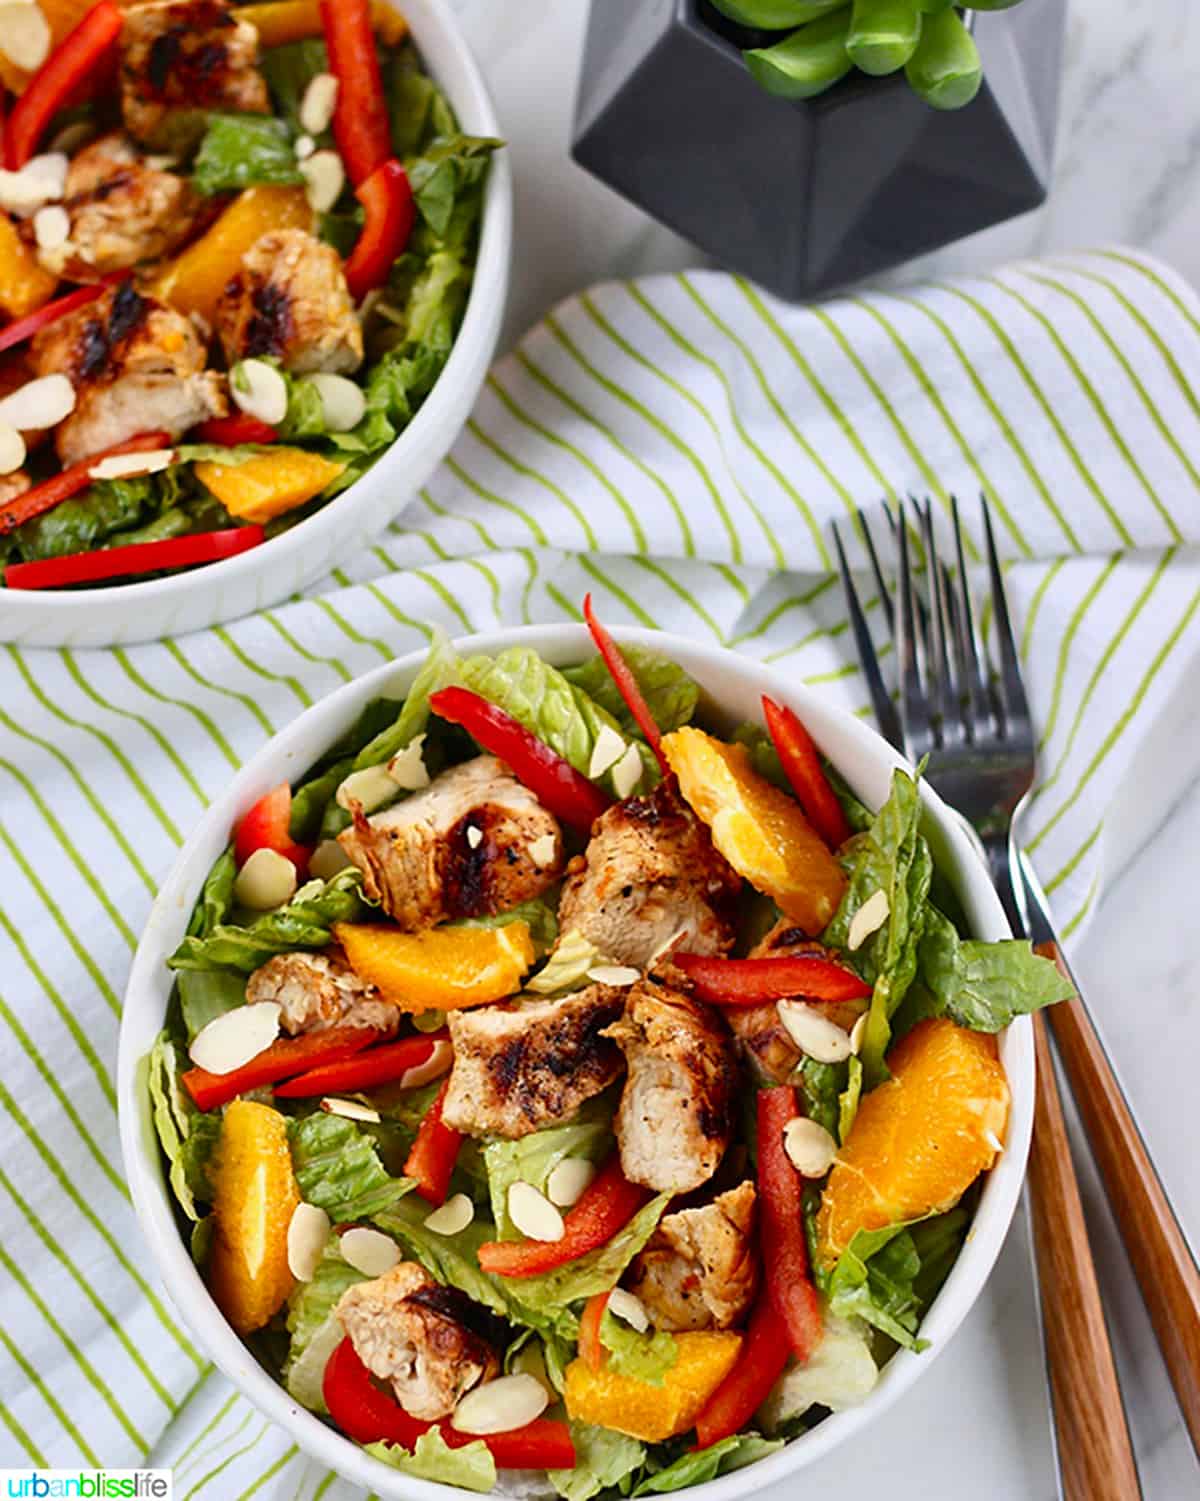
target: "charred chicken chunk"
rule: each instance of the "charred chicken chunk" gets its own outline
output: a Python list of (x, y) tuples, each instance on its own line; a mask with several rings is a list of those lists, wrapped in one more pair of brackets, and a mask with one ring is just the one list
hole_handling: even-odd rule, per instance
[(180, 314), (137, 292), (126, 282), (81, 309), (48, 325), (34, 337), (30, 357), (36, 375), (66, 374), (76, 390), (76, 408), (57, 428), (56, 447), (63, 465), (72, 465), (145, 432), (164, 430), (173, 438), (205, 419), (225, 415), (228, 409), (222, 376), (205, 368), (205, 350), (193, 325)]
[(354, 824), (338, 837), (347, 855), (364, 873), (364, 889), (404, 930), (416, 930), (446, 919), (496, 913), (538, 896), (562, 874), (562, 840), (558, 822), (497, 758), (484, 755), (451, 768), (434, 779), (428, 787), (370, 818), (357, 811)]
[[(780, 1019), (777, 1006), (774, 1001), (751, 1007), (728, 1007), (725, 1015), (744, 1055), (764, 1081), (785, 1084), (803, 1057)], [(779, 920), (750, 953), (749, 957), (830, 957), (827, 949), (804, 934), (803, 930), (785, 918)], [(822, 1004), (822, 1014), (849, 1031), (863, 1010), (862, 1002)]]
[(263, 234), (243, 257), (240, 272), (229, 281), (216, 308), (216, 329), (230, 365), (247, 356), (275, 356), (288, 371), (345, 373), (355, 370), (363, 360), (363, 335), (345, 279), (342, 262), (335, 250), (302, 229), (284, 229)]
[(630, 798), (609, 809), (597, 821), (581, 867), (572, 870), (563, 890), (559, 916), (562, 932), (576, 930), (616, 962), (644, 969), (671, 941), (696, 954), (724, 953), (733, 942), (733, 905), (742, 882), (713, 846), (707, 829), (680, 797), (673, 779), (666, 779), (646, 797)]
[(38, 253), (47, 268), (80, 280), (133, 267), (140, 262), (161, 258), (176, 249), (195, 229), (206, 207), (185, 178), (151, 163), (126, 135), (116, 130), (82, 149), (72, 160), (68, 170), (63, 207), (71, 219), (67, 246)]
[(394, 1031), (400, 1019), (400, 1008), (380, 996), (376, 987), (356, 976), (340, 949), (332, 948), (321, 953), (295, 952), (277, 954), (249, 976), (246, 992), (247, 1002), (277, 1002), (281, 1007), (281, 1025), (289, 1035), (322, 1031), (338, 1025)]
[(624, 1052), (629, 1072), (615, 1120), (622, 1169), (628, 1179), (658, 1192), (686, 1193), (710, 1180), (731, 1140), (731, 1099), (738, 1068), (730, 1039), (717, 1013), (654, 981), (644, 979), (630, 990), (624, 1016), (603, 1034), (615, 1040)]
[(450, 1012), (448, 1020), (455, 1060), (442, 1110), (445, 1123), (473, 1137), (491, 1134), (514, 1140), (570, 1118), (586, 1100), (602, 1092), (618, 1077), (624, 1064), (619, 1050), (603, 1033), (619, 1019), (624, 1008), (624, 991), (598, 984), (565, 998)]
[(238, 18), (222, 0), (159, 0), (127, 10), (120, 45), (120, 84), (123, 121), (131, 137), (158, 150), (189, 151), (204, 133), (207, 112), (215, 110), (250, 113), (269, 113), (270, 102), (266, 83), (258, 67), (258, 32), (250, 22)]
[(415, 1262), (401, 1262), (381, 1277), (349, 1287), (337, 1302), (336, 1315), (360, 1359), (375, 1376), (390, 1383), (399, 1403), (411, 1416), (428, 1422), (448, 1417), (466, 1391), (497, 1374), (499, 1360), (492, 1342), (469, 1323), (485, 1328), (486, 1313), (456, 1289), (440, 1286)]
[(666, 1215), (634, 1264), (631, 1288), (645, 1305), (656, 1328), (672, 1331), (730, 1328), (743, 1320), (753, 1301), (758, 1282), (758, 1266), (753, 1237), (757, 1196), (753, 1184), (747, 1181), (717, 1197), (711, 1204)]

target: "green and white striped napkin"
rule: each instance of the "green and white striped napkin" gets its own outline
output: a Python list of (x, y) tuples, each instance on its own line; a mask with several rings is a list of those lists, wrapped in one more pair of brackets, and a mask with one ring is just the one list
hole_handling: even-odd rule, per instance
[(870, 711), (830, 567), (829, 520), (889, 496), (930, 494), (942, 518), (952, 492), (967, 504), (982, 490), (995, 507), (1041, 741), (1043, 780), (1028, 821), (1029, 844), (1066, 936), (1078, 930), (1096, 899), (1104, 814), (1141, 730), (1169, 696), (1198, 637), (1200, 501), (1200, 304), (1172, 273), (1131, 253), (1105, 252), (1012, 266), (992, 277), (844, 299), (807, 310), (783, 306), (729, 275), (706, 273), (603, 286), (560, 307), (496, 368), (468, 428), (428, 487), (379, 544), (303, 598), (234, 625), (178, 640), (111, 651), (5, 651), (0, 667), (0, 1465), (175, 1465), (178, 1498), (336, 1498), (358, 1494), (313, 1465), (215, 1375), (157, 1289), (120, 1174), (113, 1079), (121, 989), (153, 892), (207, 801), (270, 734), (338, 684), (422, 643), (434, 622), (454, 633), (575, 616), (589, 588), (603, 616), (697, 635), (773, 662), (864, 716)]

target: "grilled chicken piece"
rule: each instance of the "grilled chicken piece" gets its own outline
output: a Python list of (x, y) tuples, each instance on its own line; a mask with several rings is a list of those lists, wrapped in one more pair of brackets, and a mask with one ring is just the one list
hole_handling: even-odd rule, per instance
[(644, 969), (671, 943), (697, 954), (723, 954), (733, 943), (733, 906), (742, 881), (713, 846), (707, 829), (681, 798), (673, 778), (667, 778), (647, 796), (627, 799), (605, 812), (596, 822), (582, 865), (575, 862), (563, 890), (559, 916), (562, 932), (577, 930), (614, 961)]
[(22, 469), (0, 476), (0, 507), (29, 491), (32, 483), (30, 476)]
[(360, 978), (350, 967), (341, 949), (333, 947), (321, 953), (295, 952), (278, 954), (250, 974), (246, 990), (246, 1002), (276, 1002), (282, 1007), (281, 1025), (289, 1035), (323, 1031), (335, 1026), (364, 1027), (394, 1032), (401, 1016), (399, 1007), (381, 997), (376, 987)]
[(699, 1187), (713, 1176), (731, 1139), (731, 1099), (738, 1071), (732, 1043), (716, 1012), (649, 978), (631, 988), (624, 1016), (603, 1034), (615, 1040), (625, 1054), (629, 1072), (615, 1121), (622, 1168), (628, 1179), (658, 1192), (684, 1193)]
[(619, 1048), (602, 1034), (620, 1018), (624, 1008), (624, 990), (597, 984), (564, 998), (449, 1012), (448, 1021), (455, 1060), (442, 1110), (445, 1123), (473, 1137), (492, 1134), (514, 1140), (572, 1117), (583, 1103), (610, 1086), (624, 1066)]
[[(728, 1007), (724, 1013), (744, 1055), (765, 1082), (785, 1084), (803, 1057), (781, 1021), (776, 1004), (769, 1002), (754, 1007)], [(781, 918), (751, 951), (749, 957), (796, 957), (800, 956), (831, 957), (827, 949), (807, 936), (786, 918)], [(822, 1005), (822, 1014), (849, 1031), (865, 1007), (861, 1001)]]
[(561, 830), (556, 820), (496, 757), (482, 755), (436, 776), (428, 787), (368, 819), (357, 811), (353, 825), (338, 837), (347, 855), (363, 872), (365, 893), (407, 931), (431, 926), (445, 919), (497, 913), (536, 897), (560, 877), (562, 866)]
[(49, 270), (81, 280), (130, 268), (140, 262), (158, 259), (172, 252), (188, 238), (206, 212), (205, 203), (184, 177), (152, 165), (125, 134), (115, 130), (84, 148), (70, 161), (63, 205), (72, 222), (66, 246), (38, 251), (39, 259)]
[(223, 377), (205, 369), (205, 350), (192, 324), (184, 316), (136, 292), (127, 282), (74, 313), (55, 321), (36, 334), (30, 352), (36, 375), (66, 374), (74, 384), (78, 405), (56, 431), (56, 447), (63, 465), (72, 465), (144, 432), (163, 430), (174, 438), (206, 418), (225, 415), (228, 409)]
[(481, 1381), (491, 1379), (498, 1371), (498, 1356), (492, 1341), (469, 1324), (487, 1329), (486, 1314), (456, 1289), (440, 1286), (416, 1263), (401, 1262), (381, 1277), (351, 1286), (341, 1295), (335, 1313), (360, 1359), (376, 1377), (390, 1382), (398, 1402), (412, 1417), (432, 1422), (450, 1415), (462, 1396)]
[(259, 68), (258, 32), (250, 22), (238, 19), (222, 0), (159, 0), (155, 3), (137, 5), (126, 12), (120, 45), (121, 106), (125, 127), (133, 138), (157, 149), (184, 153), (194, 148), (205, 131), (207, 111), (269, 113), (269, 92)]
[(230, 364), (249, 356), (276, 356), (287, 370), (299, 373), (322, 371), (338, 373), (354, 371), (363, 360), (363, 332), (348, 289), (341, 260), (335, 250), (302, 229), (271, 230), (259, 238), (242, 259), (240, 271), (228, 282), (216, 309), (216, 329)]
[(631, 1289), (645, 1305), (656, 1328), (672, 1331), (730, 1328), (743, 1320), (753, 1301), (758, 1282), (758, 1262), (753, 1241), (757, 1193), (752, 1183), (746, 1180), (706, 1205), (666, 1215), (634, 1265)]

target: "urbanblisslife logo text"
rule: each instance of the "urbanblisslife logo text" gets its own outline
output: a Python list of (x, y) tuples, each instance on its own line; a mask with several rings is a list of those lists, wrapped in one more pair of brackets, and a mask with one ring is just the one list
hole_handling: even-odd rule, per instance
[(167, 1469), (137, 1470), (0, 1469), (0, 1498), (20, 1498), (31, 1501), (95, 1501), (173, 1501), (173, 1472)]

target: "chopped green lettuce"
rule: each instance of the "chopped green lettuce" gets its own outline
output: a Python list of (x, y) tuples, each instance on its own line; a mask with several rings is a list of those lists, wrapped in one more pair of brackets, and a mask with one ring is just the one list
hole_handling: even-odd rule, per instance
[(448, 926), (493, 929), (506, 926), (518, 921), (524, 922), (528, 925), (536, 956), (545, 955), (553, 948), (558, 936), (557, 914), (554, 904), (543, 897), (538, 897), (497, 913), (457, 920)]
[(452, 135), (458, 129), (454, 113), (445, 96), (430, 77), (421, 69), (415, 49), (409, 44), (381, 60), (385, 94), (391, 119), (392, 140), (395, 153), (403, 160), (411, 159), (428, 143), (440, 136)]
[(572, 1304), (614, 1287), (632, 1260), (643, 1248), (653, 1233), (671, 1198), (670, 1194), (660, 1194), (651, 1200), (619, 1231), (603, 1246), (547, 1272), (513, 1281), (514, 1291), (525, 1308), (551, 1311), (565, 1309)]
[(405, 701), (382, 697), (370, 701), (361, 712), (355, 724), (309, 771), (307, 778), (293, 793), (289, 832), (297, 842), (312, 842), (319, 836), (322, 816), (341, 782), (354, 768), (355, 758), (363, 748), (394, 723)]
[(199, 193), (209, 196), (259, 185), (296, 185), (303, 182), (287, 123), (273, 116), (258, 114), (226, 114), (209, 112), (204, 138), (193, 163), (192, 183)]
[(519, 1233), (508, 1216), (507, 1195), (514, 1182), (525, 1181), (544, 1193), (550, 1174), (565, 1159), (576, 1156), (597, 1163), (611, 1150), (613, 1140), (610, 1113), (605, 1109), (575, 1123), (539, 1131), (516, 1140), (493, 1139), (483, 1149), (493, 1216), (498, 1238), (502, 1240), (519, 1239)]
[(792, 1363), (776, 1383), (757, 1415), (768, 1434), (774, 1434), (815, 1406), (837, 1412), (856, 1405), (865, 1399), (877, 1384), (879, 1372), (872, 1353), (870, 1332), (867, 1325), (858, 1319), (844, 1319), (825, 1314), (821, 1340), (806, 1364)]
[(600, 1492), (618, 1488), (643, 1465), (646, 1453), (645, 1447), (640, 1441), (611, 1429), (572, 1420), (569, 1426), (577, 1458), (574, 1468), (567, 1470), (550, 1470), (547, 1478), (564, 1501), (589, 1501)]
[(607, 1367), (617, 1374), (655, 1386), (662, 1386), (666, 1375), (677, 1363), (679, 1352), (678, 1344), (670, 1333), (661, 1330), (640, 1333), (615, 1317), (606, 1309), (601, 1321), (599, 1336), (601, 1344), (610, 1352)]
[[(699, 686), (684, 670), (662, 653), (641, 647), (621, 645), (621, 653), (634, 675), (653, 719), (664, 735), (692, 721), (699, 699)], [(613, 716), (628, 737), (641, 735), (602, 657), (597, 655), (581, 665), (564, 669), (563, 675)]]
[(245, 927), (222, 921), (204, 936), (187, 936), (167, 963), (176, 970), (226, 968), (249, 974), (277, 953), (325, 948), (331, 940), (332, 925), (339, 921), (353, 922), (369, 910), (361, 892), (361, 873), (355, 868), (341, 871), (327, 883), (308, 883), (288, 905), (256, 918)]
[(196, 1201), (207, 1202), (210, 1197), (208, 1171), (221, 1131), (221, 1114), (199, 1112), (180, 1082), (181, 1058), (178, 1048), (165, 1030), (157, 1039), (147, 1061), (147, 1084), (157, 1136), (168, 1163), (169, 1181), (178, 1203), (190, 1220), (201, 1220)]
[(839, 1318), (860, 1318), (908, 1349), (923, 1350), (927, 1343), (916, 1338), (921, 1318), (947, 1275), (960, 1248), (969, 1216), (962, 1208), (916, 1221), (899, 1223), (877, 1230), (859, 1230), (832, 1270), (819, 1276), (826, 1292), (830, 1313)]
[(342, 1116), (317, 1111), (307, 1116), (294, 1118), (289, 1125), (289, 1138), (297, 1184), (304, 1200), (326, 1211), (334, 1223), (373, 1217), (391, 1206), (415, 1186), (412, 1179), (391, 1177), (382, 1166), (371, 1136), (356, 1123)]
[(588, 970), (606, 962), (599, 950), (577, 930), (568, 930), (560, 939), (543, 968), (526, 982), (526, 989), (534, 994), (546, 996), (563, 994), (586, 986)]
[(673, 1492), (703, 1483), (746, 1466), (783, 1448), (783, 1439), (766, 1439), (755, 1433), (743, 1433), (730, 1436), (702, 1450), (685, 1452), (664, 1468), (659, 1469), (642, 1480), (631, 1493), (635, 1497), (651, 1494)]
[(483, 1440), (476, 1440), (461, 1447), (451, 1448), (446, 1442), (439, 1429), (434, 1427), (419, 1436), (411, 1453), (399, 1445), (383, 1442), (365, 1445), (366, 1452), (388, 1465), (413, 1477), (483, 1493), (491, 1491), (496, 1483), (496, 1466), (492, 1455)]
[(244, 1004), (246, 997), (246, 980), (243, 974), (227, 970), (181, 970), (177, 979), (182, 1017), (190, 1043), (206, 1025), (217, 1017)]
[(435, 139), (419, 157), (409, 162), (407, 169), (416, 205), (422, 217), (439, 240), (445, 240), (449, 233), (455, 207), (464, 196), (478, 190), (485, 174), (492, 154), (504, 144), (498, 139), (456, 134)]
[(306, 38), (265, 49), (261, 53), (260, 66), (278, 112), (287, 123), (294, 135), (304, 134), (299, 117), (300, 108), (309, 85), (316, 76), (329, 71), (328, 56), (324, 40), (320, 38)]
[(848, 1070), (846, 1063), (829, 1064), (806, 1055), (794, 1071), (793, 1081), (802, 1098), (805, 1114), (817, 1122), (832, 1135), (838, 1137), (840, 1097), (847, 1086)]
[(838, 1104), (837, 1139), (844, 1145), (848, 1137), (856, 1117), (861, 1097), (864, 1073), (861, 1059), (853, 1055), (847, 1062), (848, 1078), (846, 1087), (839, 1095)]
[(287, 1322), (290, 1344), (282, 1372), (283, 1382), (290, 1395), (309, 1410), (322, 1414), (327, 1411), (321, 1390), (325, 1366), (345, 1333), (333, 1313), (345, 1289), (367, 1279), (340, 1256), (335, 1239), (331, 1238), (310, 1281), (297, 1283), (289, 1300)]
[(786, 791), (791, 790), (777, 751), (766, 729), (752, 721), (736, 727), (731, 738), (735, 743), (743, 745), (749, 753), (751, 765), (756, 772), (774, 785)]

